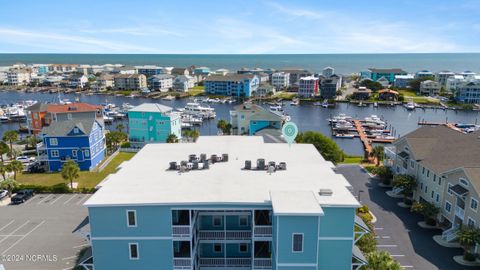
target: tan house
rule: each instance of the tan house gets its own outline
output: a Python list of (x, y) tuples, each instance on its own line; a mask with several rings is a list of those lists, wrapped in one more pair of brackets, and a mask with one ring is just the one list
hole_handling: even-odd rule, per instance
[(441, 126), (424, 126), (402, 137), (393, 143), (393, 147), (385, 149), (385, 165), (391, 167), (394, 174), (406, 174), (414, 176), (418, 182), (413, 198), (417, 201), (426, 201), (432, 203), (440, 209), (438, 220), (445, 229), (442, 235), (443, 240), (449, 242), (457, 240), (455, 232), (461, 225), (480, 226), (480, 216), (478, 212), (480, 188), (480, 132), (464, 133), (442, 125)]
[(120, 74), (114, 76), (114, 83), (115, 89), (120, 90), (139, 90), (143, 88), (147, 87), (147, 85), (146, 76), (142, 74)]

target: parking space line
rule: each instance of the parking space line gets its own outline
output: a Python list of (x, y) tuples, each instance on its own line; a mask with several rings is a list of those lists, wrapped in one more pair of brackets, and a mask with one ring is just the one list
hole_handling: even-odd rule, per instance
[(88, 244), (77, 245), (79, 246), (74, 246), (73, 249), (80, 248), (87, 246), (90, 246), (90, 244), (86, 243)]
[(390, 244), (392, 245), (386, 244), (388, 245), (377, 245), (377, 247), (397, 247), (397, 245)]
[(382, 230), (385, 228), (379, 227), (374, 227), (374, 230)]
[(51, 194), (49, 194), (49, 195), (45, 197), (37, 203), (37, 205), (41, 204), (41, 203), (51, 196), (53, 195)]
[(392, 257), (405, 257), (405, 255), (389, 255)]
[(63, 194), (61, 195), (55, 199), (49, 204), (52, 205), (66, 194)]
[(24, 235), (19, 239), (15, 242), (8, 248), (2, 252), (2, 255), (6, 254), (6, 252), (12, 248), (22, 240), (25, 238), (39, 227), (45, 223), (45, 220), (35, 226), (34, 228)]
[(66, 201), (64, 202), (64, 206), (66, 204), (74, 198), (77, 196), (75, 194), (70, 197), (72, 198), (70, 198)]
[(83, 203), (85, 201), (92, 195), (88, 194), (86, 195), (85, 196), (85, 197), (79, 200), (76, 204), (76, 205), (80, 205), (82, 201)]
[(413, 266), (409, 265), (404, 265), (406, 266), (402, 265), (400, 266), (403, 268), (413, 268)]
[(75, 255), (73, 256), (68, 257), (61, 259), (64, 260), (69, 260), (77, 258), (77, 255)]
[(14, 235), (14, 233), (15, 233), (30, 222), (30, 220), (27, 221), (23, 224), (15, 229), (14, 231), (9, 234), (3, 239), (0, 240), (0, 244), (1, 243), (5, 240), (9, 238), (9, 236)]
[(15, 220), (13, 220), (1, 228), (0, 227), (0, 231), (1, 231), (13, 223)]

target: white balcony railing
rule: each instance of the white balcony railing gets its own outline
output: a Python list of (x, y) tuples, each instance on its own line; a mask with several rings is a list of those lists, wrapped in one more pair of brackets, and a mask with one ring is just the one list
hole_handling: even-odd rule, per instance
[(272, 226), (270, 225), (265, 225), (267, 226), (261, 225), (255, 225), (254, 230), (254, 237), (272, 237)]
[(442, 232), (442, 239), (447, 242), (451, 242), (457, 239), (458, 236), (457, 235), (458, 226), (452, 226), (452, 227)]
[(174, 258), (173, 261), (174, 269), (191, 269), (192, 263), (192, 259), (190, 258)]
[(465, 215), (465, 210), (461, 208), (458, 206), (456, 206), (455, 209), (455, 215), (461, 219), (463, 220)]
[(251, 231), (199, 231), (199, 232), (198, 236), (200, 240), (220, 240), (224, 239), (235, 240), (247, 240), (251, 239)]
[(247, 266), (250, 267), (251, 265), (251, 258), (200, 258), (199, 263), (200, 267), (220, 267), (224, 266), (233, 267), (243, 267)]
[(190, 225), (172, 225), (172, 236), (175, 237), (190, 237), (191, 235), (191, 230)]
[(253, 269), (271, 269), (272, 267), (272, 262), (271, 258), (255, 258), (254, 261), (254, 265)]

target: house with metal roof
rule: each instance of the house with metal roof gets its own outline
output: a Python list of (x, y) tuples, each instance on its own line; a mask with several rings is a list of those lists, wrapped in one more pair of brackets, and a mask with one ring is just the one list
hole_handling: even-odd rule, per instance
[(81, 170), (92, 170), (104, 159), (106, 146), (105, 141), (104, 126), (92, 117), (88, 119), (78, 119), (55, 122), (50, 125), (42, 129), (43, 145), (38, 149), (39, 161), (44, 163), (50, 172), (60, 171), (67, 160), (74, 160), (79, 166)]
[(119, 269), (261, 269), (324, 269), (347, 270), (358, 269), (367, 262), (355, 244), (368, 227), (355, 216), (355, 209), (361, 205), (351, 192), (351, 186), (344, 177), (333, 170), (333, 165), (322, 157), (313, 145), (305, 144), (265, 143), (260, 136), (203, 136), (194, 143), (164, 144), (148, 144), (130, 160), (122, 164), (120, 169), (103, 181), (98, 191), (89, 198), (84, 205), (88, 208), (90, 228), (91, 257), (84, 260), (91, 262), (96, 270)]
[(254, 135), (258, 132), (265, 129), (281, 130), (283, 124), (285, 120), (283, 116), (277, 113), (267, 110), (260, 106), (249, 102), (236, 106), (230, 113), (230, 122), (232, 126), (232, 133), (235, 135)]
[(443, 125), (438, 126), (424, 126), (402, 137), (393, 143), (393, 147), (385, 147), (385, 165), (390, 167), (395, 174), (405, 174), (414, 176), (417, 182), (417, 186), (413, 196), (414, 201), (428, 202), (441, 209), (437, 218), (444, 231), (439, 238), (447, 242), (457, 241), (456, 231), (461, 225), (479, 227), (480, 223), (480, 214), (479, 210), (480, 194), (480, 131), (465, 133)]
[(407, 72), (399, 68), (368, 68), (370, 77), (373, 81), (377, 81), (379, 79), (383, 77), (390, 83), (394, 83), (395, 77), (397, 75), (407, 75)]

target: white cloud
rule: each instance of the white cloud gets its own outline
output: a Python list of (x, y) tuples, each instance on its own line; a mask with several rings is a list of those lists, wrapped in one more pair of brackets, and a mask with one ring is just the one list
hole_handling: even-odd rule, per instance
[(267, 5), (273, 8), (274, 11), (293, 17), (299, 17), (309, 19), (320, 19), (324, 18), (326, 14), (322, 12), (317, 10), (305, 9), (293, 7), (289, 7), (273, 2), (267, 2)]
[(108, 28), (92, 28), (80, 29), (79, 31), (83, 33), (96, 34), (124, 34), (138, 36), (153, 36), (166, 35), (170, 36), (183, 37), (183, 35), (178, 32), (166, 30), (162, 29), (158, 27), (146, 26), (138, 26), (134, 27), (130, 27)]

